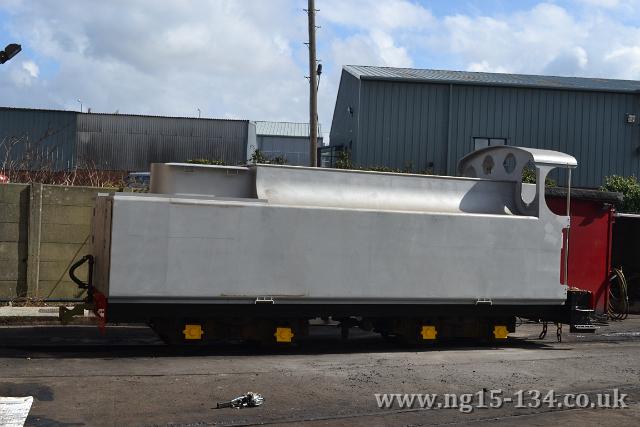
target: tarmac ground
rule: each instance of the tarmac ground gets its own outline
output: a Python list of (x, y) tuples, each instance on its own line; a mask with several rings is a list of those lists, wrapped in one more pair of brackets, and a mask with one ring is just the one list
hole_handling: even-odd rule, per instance
[[(497, 345), (469, 341), (447, 342), (424, 348), (407, 347), (355, 329), (347, 342), (340, 339), (340, 330), (332, 326), (313, 326), (310, 339), (294, 347), (267, 350), (240, 343), (228, 343), (206, 348), (176, 348), (164, 346), (146, 326), (108, 327), (104, 336), (92, 325), (59, 326), (52, 323), (17, 325), (10, 323), (0, 327), (0, 396), (34, 396), (34, 402), (26, 426), (175, 426), (252, 425), (361, 426), (496, 425), (542, 426), (640, 425), (640, 316), (632, 316), (625, 321), (601, 325), (594, 335), (564, 334), (562, 342), (557, 342), (554, 326), (544, 340), (538, 339), (540, 324), (522, 324), (514, 336)], [(491, 390), (502, 390), (501, 397), (514, 397), (522, 389), (526, 407), (516, 407), (515, 400), (498, 408), (473, 408), (468, 414), (455, 408), (424, 409), (419, 406), (379, 408), (375, 393), (435, 393), (439, 399), (446, 393), (490, 396)], [(592, 403), (598, 393), (613, 393), (614, 388), (627, 395), (625, 409), (548, 407), (544, 402), (537, 408), (531, 407), (531, 390), (539, 390), (542, 398), (552, 389), (560, 399), (583, 392)], [(216, 409), (216, 404), (250, 391), (262, 394), (265, 400), (260, 407), (237, 409)]]

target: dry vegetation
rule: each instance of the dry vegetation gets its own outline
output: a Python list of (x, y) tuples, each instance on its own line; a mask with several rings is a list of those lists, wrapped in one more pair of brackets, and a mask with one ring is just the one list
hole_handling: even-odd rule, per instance
[(73, 186), (86, 186), (106, 188), (122, 188), (126, 186), (125, 180), (127, 173), (122, 171), (106, 171), (98, 169), (92, 161), (87, 159), (77, 159), (74, 165), (69, 168), (62, 168), (57, 163), (54, 155), (59, 147), (45, 141), (51, 133), (47, 133), (37, 140), (32, 141), (27, 136), (13, 137), (5, 137), (0, 140), (0, 175), (6, 176), (13, 183), (36, 183)]

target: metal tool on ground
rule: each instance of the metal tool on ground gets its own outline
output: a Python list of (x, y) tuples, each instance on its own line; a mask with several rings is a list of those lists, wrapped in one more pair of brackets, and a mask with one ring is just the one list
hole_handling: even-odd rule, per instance
[(262, 395), (252, 392), (247, 392), (245, 395), (239, 396), (229, 401), (225, 402), (219, 402), (216, 407), (217, 409), (226, 408), (232, 408), (255, 407), (259, 406), (264, 403), (264, 399)]

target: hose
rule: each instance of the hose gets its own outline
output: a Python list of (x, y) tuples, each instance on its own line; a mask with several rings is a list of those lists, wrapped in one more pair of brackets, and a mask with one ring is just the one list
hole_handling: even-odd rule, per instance
[[(93, 299), (93, 288), (92, 283), (93, 273), (94, 257), (91, 255), (85, 255), (79, 260), (74, 263), (69, 269), (69, 276), (79, 289), (87, 290), (87, 301), (91, 302)], [(86, 262), (88, 262), (88, 279), (86, 283), (84, 282), (76, 276), (75, 271)]]
[(624, 274), (621, 268), (614, 268), (613, 273), (610, 278), (609, 295), (607, 311), (610, 319), (619, 321), (624, 320), (628, 317), (629, 311), (629, 306), (628, 285)]

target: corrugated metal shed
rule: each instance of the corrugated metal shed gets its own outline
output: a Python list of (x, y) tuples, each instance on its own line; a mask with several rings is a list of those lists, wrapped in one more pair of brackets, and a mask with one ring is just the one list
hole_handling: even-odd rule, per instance
[(0, 161), (14, 162), (14, 165), (0, 165), (6, 168), (43, 168), (62, 169), (72, 167), (75, 161), (75, 147), (76, 113), (67, 111), (36, 110), (0, 107)]
[(592, 91), (618, 92), (635, 93), (640, 91), (640, 81), (593, 78), (550, 76), (497, 73), (459, 71), (443, 70), (400, 68), (348, 65), (343, 69), (360, 79), (409, 81), (414, 82), (421, 82), (461, 84), (472, 84), (494, 86), (509, 86)]
[[(257, 121), (256, 123), (257, 148), (265, 155), (270, 158), (279, 157), (283, 157), (289, 165), (309, 166), (309, 143), (310, 145), (309, 133), (310, 127), (308, 123), (277, 122)], [(318, 146), (322, 146), (322, 140), (321, 125), (318, 123)]]
[(429, 84), (404, 84), (396, 82), (391, 82), (380, 88), (376, 83), (363, 85), (360, 92), (361, 109), (366, 108), (366, 118), (368, 125), (361, 128), (358, 141), (352, 148), (354, 158), (359, 162), (363, 159), (368, 164), (389, 166), (399, 169), (409, 169), (419, 172), (429, 171), (440, 174), (447, 174), (446, 163), (447, 154), (446, 143), (448, 129), (446, 119), (448, 108), (448, 86)]
[(77, 147), (79, 160), (95, 161), (97, 168), (111, 170), (146, 171), (153, 162), (181, 162), (198, 158), (223, 161), (227, 164), (244, 164), (246, 159), (247, 137), (247, 121), (122, 115), (118, 114), (78, 114)]
[[(46, 160), (46, 166), (59, 170), (64, 169), (94, 167), (108, 170), (147, 171), (152, 162), (179, 162), (197, 158), (223, 161), (228, 164), (244, 164), (246, 160), (248, 140), (248, 121), (238, 120), (206, 119), (118, 114), (82, 113), (70, 111), (12, 108), (0, 108), (0, 154), (4, 160), (7, 145), (13, 144), (11, 155), (15, 158), (33, 158), (31, 152), (36, 144), (38, 157)], [(27, 167), (38, 168), (45, 165), (43, 161), (36, 162), (30, 161)]]
[[(259, 136), (305, 137), (309, 138), (309, 123), (280, 122), (264, 121), (256, 121), (256, 134)], [(318, 137), (322, 138), (321, 126), (322, 125), (318, 124)]]
[[(569, 153), (578, 159), (579, 165), (573, 176), (575, 185), (598, 188), (606, 175), (640, 175), (640, 91), (640, 82), (594, 79), (510, 75), (474, 73), (344, 66), (333, 118), (330, 145), (350, 149), (354, 164), (362, 166), (383, 166), (416, 171), (432, 171), (439, 174), (455, 174), (458, 159), (475, 149), (476, 141), (492, 139), (510, 145), (552, 149)], [(637, 115), (634, 123), (628, 123), (629, 115)]]
[(278, 157), (286, 159), (288, 165), (309, 166), (309, 138), (269, 136), (262, 136), (258, 135), (257, 138), (258, 147), (265, 156), (271, 159)]

